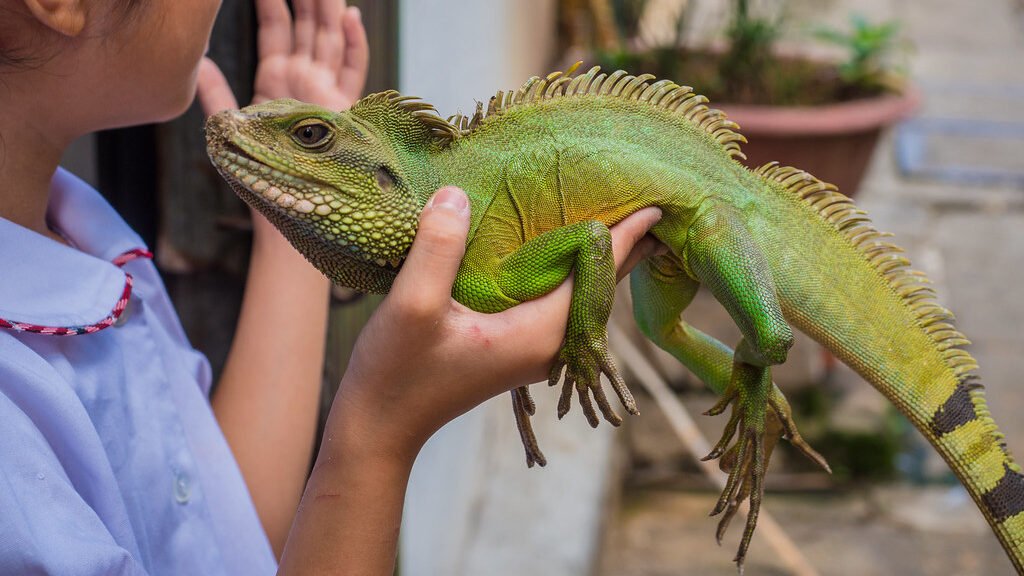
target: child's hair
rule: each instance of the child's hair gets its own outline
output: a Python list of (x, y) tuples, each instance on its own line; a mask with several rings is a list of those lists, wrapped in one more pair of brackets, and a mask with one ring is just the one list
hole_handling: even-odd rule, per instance
[[(0, 25), (0, 71), (29, 69), (40, 64), (48, 58), (44, 54), (39, 53), (36, 46), (26, 45), (32, 43), (23, 41), (25, 34), (21, 34), (21, 45), (18, 45), (19, 40), (14, 37), (13, 30), (25, 30), (25, 24), (35, 25), (35, 22), (25, 22), (29, 18), (4, 4), (8, 0), (0, 0), (0, 22), (8, 25)], [(111, 0), (112, 4), (111, 16), (116, 19), (115, 24), (123, 24), (133, 15), (144, 0)], [(30, 38), (38, 37), (38, 34), (28, 34)]]

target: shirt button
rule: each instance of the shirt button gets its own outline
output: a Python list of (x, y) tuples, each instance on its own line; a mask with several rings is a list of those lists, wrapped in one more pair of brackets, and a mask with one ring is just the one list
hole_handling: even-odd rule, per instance
[(191, 481), (187, 473), (183, 472), (179, 472), (175, 474), (174, 487), (174, 492), (175, 500), (180, 504), (185, 504), (189, 502), (191, 494)]
[(132, 299), (129, 299), (124, 309), (116, 320), (113, 324), (114, 327), (120, 327), (124, 325), (127, 321), (132, 311), (134, 305)]

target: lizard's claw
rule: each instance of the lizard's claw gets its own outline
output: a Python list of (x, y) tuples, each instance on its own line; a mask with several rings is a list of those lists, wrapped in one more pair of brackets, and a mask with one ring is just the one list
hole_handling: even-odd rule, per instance
[(703, 460), (721, 458), (720, 467), (729, 474), (724, 488), (712, 512), (712, 516), (723, 514), (715, 533), (719, 544), (729, 524), (743, 501), (749, 499), (750, 506), (742, 539), (735, 560), (741, 569), (755, 528), (763, 493), (763, 481), (767, 463), (765, 438), (768, 431), (766, 420), (767, 403), (763, 398), (758, 401), (757, 394), (747, 394), (741, 386), (731, 387), (722, 399), (706, 413), (713, 416), (722, 413), (730, 403), (733, 407), (732, 414), (721, 439)]
[(635, 415), (639, 413), (634, 398), (619, 373), (607, 349), (607, 340), (606, 336), (598, 341), (583, 337), (573, 339), (568, 336), (550, 372), (548, 382), (549, 386), (555, 386), (561, 379), (564, 367), (564, 377), (557, 410), (558, 417), (562, 418), (569, 412), (574, 387), (578, 393), (579, 402), (589, 424), (594, 428), (598, 425), (599, 419), (591, 401), (591, 394), (605, 420), (617, 427), (622, 423), (622, 419), (611, 406), (601, 386), (600, 377), (602, 373), (606, 375), (620, 401), (629, 413)]
[(542, 467), (546, 465), (546, 459), (540, 449), (529, 418), (535, 414), (536, 406), (527, 386), (522, 386), (511, 391), (515, 419), (526, 454), (527, 467), (533, 467), (535, 463)]
[(766, 393), (759, 393), (756, 385), (750, 388), (740, 385), (731, 385), (719, 402), (705, 413), (718, 416), (731, 404), (732, 413), (720, 440), (703, 460), (719, 458), (719, 467), (729, 475), (724, 489), (712, 512), (712, 516), (722, 514), (715, 534), (720, 545), (724, 534), (743, 501), (748, 500), (750, 506), (743, 535), (735, 560), (741, 570), (755, 528), (764, 491), (764, 476), (774, 448), (780, 438), (785, 437), (809, 458), (830, 471), (823, 457), (807, 444), (796, 429), (788, 402), (775, 384)]
[[(824, 457), (811, 447), (803, 438), (797, 429), (792, 417), (792, 410), (786, 398), (778, 388), (773, 385), (773, 389), (768, 401), (773, 410), (769, 414), (770, 423), (781, 428), (781, 436), (785, 438), (803, 454), (831, 475), (831, 469)], [(768, 454), (770, 455), (770, 448)]]

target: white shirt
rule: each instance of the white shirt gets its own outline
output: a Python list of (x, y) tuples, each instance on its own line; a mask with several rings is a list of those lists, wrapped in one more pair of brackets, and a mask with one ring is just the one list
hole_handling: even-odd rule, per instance
[(94, 189), (65, 171), (57, 171), (52, 182), (48, 220), (77, 250), (0, 218), (0, 574), (39, 573), (69, 575), (113, 574), (254, 575), (274, 573), (277, 565), (245, 484), (208, 403), (211, 376), (207, 360), (190, 346), (161, 281), (140, 239)]

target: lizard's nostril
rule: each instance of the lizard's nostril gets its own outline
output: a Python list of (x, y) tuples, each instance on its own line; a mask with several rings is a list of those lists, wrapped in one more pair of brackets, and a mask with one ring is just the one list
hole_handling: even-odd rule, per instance
[(243, 115), (235, 110), (227, 110), (213, 115), (207, 119), (205, 130), (210, 144), (227, 142), (233, 134), (237, 131), (239, 123)]

